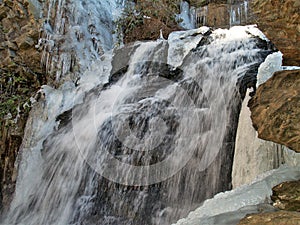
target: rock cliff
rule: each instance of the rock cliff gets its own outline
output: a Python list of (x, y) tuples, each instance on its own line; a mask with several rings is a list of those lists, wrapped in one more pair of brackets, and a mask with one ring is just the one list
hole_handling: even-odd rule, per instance
[(0, 97), (1, 101), (0, 108), (1, 112), (0, 123), (0, 152), (1, 156), (0, 161), (0, 209), (4, 208), (1, 206), (7, 206), (10, 201), (11, 196), (14, 191), (15, 176), (14, 171), (14, 165), (23, 136), (24, 128), (30, 108), (30, 103), (29, 99), (36, 91), (45, 80), (45, 78), (42, 67), (40, 65), (41, 53), (35, 49), (39, 36), (39, 20), (34, 16), (33, 7), (27, 0), (5, 0), (0, 2)]
[(291, 65), (300, 66), (300, 12), (300, 0), (254, 0), (251, 5), (251, 7), (256, 17), (255, 23), (257, 23), (259, 27), (264, 33), (275, 45), (283, 54), (283, 65)]

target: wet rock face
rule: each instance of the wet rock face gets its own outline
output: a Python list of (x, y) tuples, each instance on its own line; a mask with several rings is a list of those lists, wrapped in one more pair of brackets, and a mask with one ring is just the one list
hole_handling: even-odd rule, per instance
[(282, 210), (295, 211), (296, 211), (300, 212), (300, 181), (290, 181), (292, 182), (288, 182), (282, 183), (276, 186), (271, 190), (273, 190), (273, 194), (271, 197), (274, 202), (274, 206)]
[(300, 23), (299, 25), (300, 17), (300, 0), (285, 0), (281, 1), (277, 0), (254, 0), (251, 5), (251, 9), (252, 8), (257, 18), (256, 22), (258, 26), (264, 33), (275, 45), (284, 55), (283, 58), (283, 65), (300, 65)]
[(278, 212), (249, 215), (247, 216), (238, 223), (238, 225), (263, 225), (261, 224), (270, 225), (288, 225), (286, 224), (293, 225), (299, 225), (300, 223), (300, 213), (296, 212), (282, 211), (278, 211)]
[(296, 152), (300, 152), (300, 129), (299, 125), (300, 111), (300, 70), (295, 70), (293, 71), (283, 71), (277, 72), (267, 81), (258, 87), (256, 94), (249, 102), (249, 106), (251, 111), (251, 116), (254, 128), (258, 131), (258, 137), (262, 139), (285, 145)]

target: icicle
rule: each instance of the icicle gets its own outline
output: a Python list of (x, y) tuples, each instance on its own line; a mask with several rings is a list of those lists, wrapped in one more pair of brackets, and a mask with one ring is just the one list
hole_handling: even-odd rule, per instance
[(163, 33), (161, 28), (160, 31), (160, 35), (159, 40), (167, 40), (163, 37)]

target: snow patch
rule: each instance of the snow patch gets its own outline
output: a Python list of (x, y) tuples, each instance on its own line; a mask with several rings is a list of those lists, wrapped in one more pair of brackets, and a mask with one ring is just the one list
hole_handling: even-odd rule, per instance
[(266, 173), (259, 177), (251, 184), (242, 186), (234, 190), (222, 193), (217, 194), (213, 199), (206, 200), (201, 207), (190, 213), (187, 218), (182, 219), (177, 222), (176, 225), (201, 225), (201, 223), (205, 218), (229, 212), (233, 212), (238, 210), (246, 206), (256, 205), (264, 203), (270, 201), (270, 195), (272, 195), (272, 187), (273, 187), (285, 181), (298, 180), (300, 179), (300, 167), (295, 167), (281, 166), (279, 169), (273, 170)]
[(276, 52), (266, 57), (265, 62), (261, 64), (258, 70), (257, 81), (257, 87), (261, 84), (265, 82), (271, 77), (273, 76), (274, 72), (281, 70), (282, 60), (282, 56), (283, 56), (281, 52)]

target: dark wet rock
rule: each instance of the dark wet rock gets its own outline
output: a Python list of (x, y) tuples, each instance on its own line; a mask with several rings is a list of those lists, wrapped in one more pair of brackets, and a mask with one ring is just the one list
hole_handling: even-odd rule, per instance
[(72, 109), (68, 110), (59, 115), (56, 119), (57, 123), (58, 121), (59, 123), (58, 129), (59, 129), (65, 126), (69, 123), (71, 122), (72, 118)]

